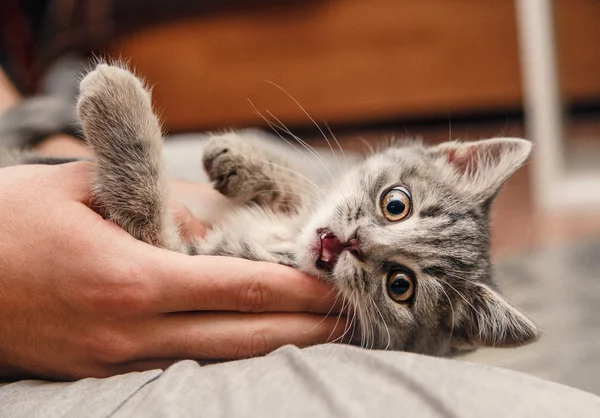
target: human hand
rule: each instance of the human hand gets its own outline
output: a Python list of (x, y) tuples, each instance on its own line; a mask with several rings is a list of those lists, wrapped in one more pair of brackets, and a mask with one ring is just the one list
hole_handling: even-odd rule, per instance
[(0, 169), (0, 254), (0, 376), (7, 378), (39, 377), (58, 380), (108, 376), (131, 371), (165, 367), (178, 360), (188, 358), (204, 361), (244, 358), (265, 353), (287, 344), (307, 346), (335, 339), (343, 334), (345, 321), (337, 321), (336, 315), (324, 317), (334, 303), (335, 295), (326, 285), (293, 269), (278, 265), (224, 257), (188, 256), (153, 247), (135, 239), (88, 208), (93, 167), (91, 163), (80, 162), (56, 166), (17, 166)]

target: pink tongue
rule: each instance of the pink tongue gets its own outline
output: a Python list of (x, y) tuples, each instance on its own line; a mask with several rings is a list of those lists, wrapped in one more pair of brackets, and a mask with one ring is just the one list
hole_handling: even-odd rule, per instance
[(334, 236), (327, 236), (322, 239), (321, 259), (326, 262), (334, 261), (339, 255), (342, 251), (343, 247), (342, 243)]

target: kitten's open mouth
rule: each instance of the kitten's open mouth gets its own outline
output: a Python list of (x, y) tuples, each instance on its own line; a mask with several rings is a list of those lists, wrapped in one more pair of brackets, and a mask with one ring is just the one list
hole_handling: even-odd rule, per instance
[(332, 271), (344, 247), (342, 243), (332, 232), (324, 228), (317, 230), (317, 233), (320, 244), (318, 252), (319, 256), (316, 262), (316, 266), (318, 269), (330, 272)]

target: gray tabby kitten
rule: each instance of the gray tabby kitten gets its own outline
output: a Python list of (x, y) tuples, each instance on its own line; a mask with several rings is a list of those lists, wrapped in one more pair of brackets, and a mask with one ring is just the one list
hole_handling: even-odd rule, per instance
[(415, 142), (391, 146), (318, 181), (313, 167), (298, 163), (298, 154), (283, 150), (251, 136), (232, 132), (210, 137), (205, 147), (204, 166), (216, 189), (236, 203), (235, 207), (215, 220), (205, 238), (191, 243), (183, 241), (169, 210), (169, 183), (161, 162), (162, 135), (159, 122), (152, 110), (150, 93), (139, 79), (122, 67), (100, 64), (82, 80), (77, 110), (85, 138), (94, 152), (96, 164), (95, 197), (106, 217), (116, 222), (133, 236), (152, 245), (192, 254), (225, 255), (292, 265), (333, 285), (346, 300), (358, 323), (363, 346), (408, 351), (434, 355), (449, 355), (483, 346), (512, 347), (530, 343), (539, 336), (535, 324), (497, 292), (490, 261), (489, 213), (491, 204), (505, 182), (524, 163), (531, 151), (531, 143), (522, 139), (499, 138), (467, 143), (449, 142), (431, 148)]

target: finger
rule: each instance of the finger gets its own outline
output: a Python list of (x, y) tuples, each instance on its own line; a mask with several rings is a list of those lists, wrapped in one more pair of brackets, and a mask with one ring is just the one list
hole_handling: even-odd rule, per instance
[(303, 347), (330, 342), (339, 339), (349, 328), (349, 320), (345, 317), (339, 319), (335, 316), (326, 317), (312, 314), (274, 314), (200, 313), (166, 314), (157, 324), (154, 320), (139, 338), (143, 352), (140, 355), (156, 358), (233, 359), (247, 358), (268, 353), (282, 346), (290, 344)]
[(155, 299), (151, 303), (158, 312), (205, 311), (274, 312), (302, 312), (327, 313), (333, 309), (337, 312), (338, 307), (333, 307), (337, 297), (336, 292), (323, 282), (289, 267), (270, 263), (250, 261), (238, 258), (211, 256), (189, 256), (163, 251), (152, 251), (153, 255), (152, 261), (144, 264), (149, 271), (145, 274), (154, 279), (151, 286), (155, 288)]
[(183, 240), (187, 242), (191, 242), (195, 239), (205, 236), (206, 232), (206, 227), (194, 217), (188, 208), (184, 204), (177, 201), (171, 201), (170, 205), (175, 221), (179, 228)]
[(94, 166), (92, 162), (88, 161), (80, 161), (76, 162), (57, 165), (53, 167), (52, 178), (53, 182), (57, 187), (61, 191), (69, 198), (88, 205), (92, 195), (92, 189), (94, 170)]

